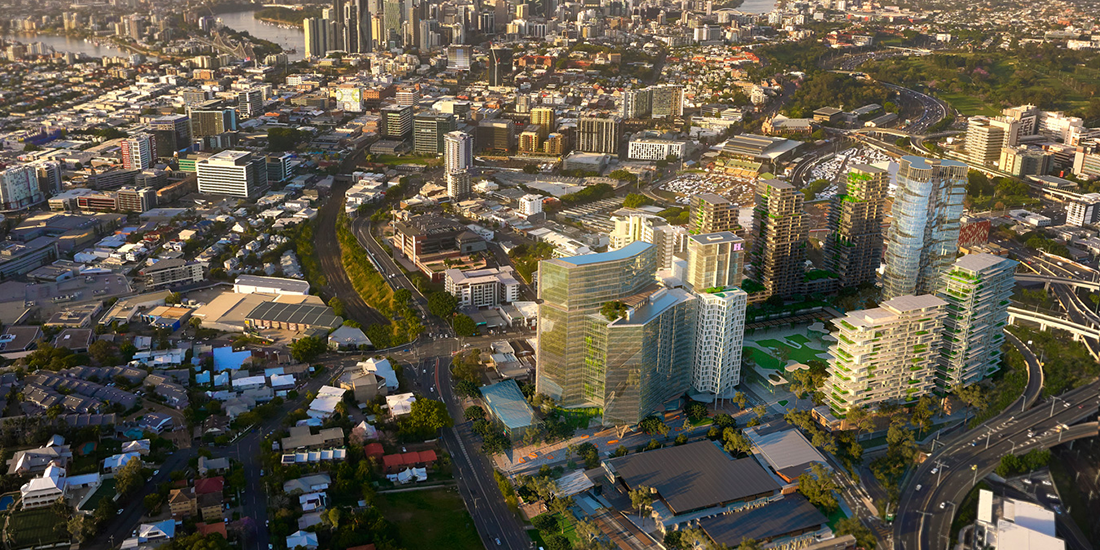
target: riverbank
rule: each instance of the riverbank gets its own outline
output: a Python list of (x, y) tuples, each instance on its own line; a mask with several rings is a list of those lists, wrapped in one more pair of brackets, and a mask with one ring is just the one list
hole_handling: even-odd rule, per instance
[(306, 18), (318, 18), (322, 16), (322, 11), (318, 8), (312, 8), (297, 10), (281, 7), (269, 7), (258, 10), (253, 13), (253, 17), (258, 20), (279, 25), (286, 25), (300, 27)]

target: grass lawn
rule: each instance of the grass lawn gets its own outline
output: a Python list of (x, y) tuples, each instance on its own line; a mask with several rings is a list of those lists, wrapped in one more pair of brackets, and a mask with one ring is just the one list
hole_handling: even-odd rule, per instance
[[(756, 340), (756, 345), (772, 349), (786, 349), (789, 353), (788, 358), (804, 364), (812, 360), (826, 358), (827, 352), (813, 349), (803, 345), (799, 348), (793, 347), (784, 341), (774, 339)], [(800, 344), (805, 344), (805, 342), (796, 342)], [(779, 361), (774, 361), (778, 365)], [(779, 369), (779, 366), (774, 367)]]
[(439, 548), (481, 550), (483, 546), (459, 495), (451, 490), (431, 490), (381, 494), (377, 496), (377, 504), (384, 517), (396, 524), (400, 539), (400, 546), (408, 550), (435, 550)]
[(762, 368), (773, 370), (778, 370), (781, 366), (779, 360), (763, 351), (758, 349), (747, 346), (743, 347), (743, 353), (746, 359), (753, 361)]
[[(551, 533), (546, 533), (546, 535), (563, 534), (574, 546), (580, 541), (574, 527), (574, 522), (571, 516), (567, 517), (560, 514), (552, 514), (558, 522), (558, 529)], [(546, 547), (544, 538), (538, 530), (529, 531), (529, 536), (535, 541), (537, 546)]]
[(847, 517), (840, 508), (838, 508), (830, 514), (826, 514), (824, 510), (820, 510), (826, 515), (829, 528), (835, 531), (837, 523), (841, 520)]
[(54, 528), (61, 523), (60, 518), (47, 507), (33, 510), (16, 512), (11, 514), (8, 529), (8, 534), (12, 546), (18, 546), (42, 544), (51, 544), (68, 540), (68, 536), (59, 536)]
[(994, 116), (1000, 114), (1000, 109), (983, 101), (978, 97), (963, 93), (940, 92), (936, 94), (954, 108), (958, 110), (965, 116), (983, 115), (988, 116)]
[(100, 500), (105, 498), (110, 499), (114, 497), (116, 493), (115, 486), (116, 482), (114, 478), (104, 480), (88, 500), (82, 509), (90, 511), (95, 510)]

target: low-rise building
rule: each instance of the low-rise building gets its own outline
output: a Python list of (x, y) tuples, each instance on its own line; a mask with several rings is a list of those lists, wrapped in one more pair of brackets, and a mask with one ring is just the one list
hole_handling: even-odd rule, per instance
[(513, 269), (508, 266), (503, 267), (468, 270), (449, 269), (445, 271), (445, 290), (457, 298), (460, 306), (473, 307), (490, 307), (519, 300), (520, 283), (513, 275)]
[(197, 283), (205, 280), (205, 264), (198, 262), (191, 262), (181, 259), (160, 260), (151, 266), (143, 268), (139, 273), (146, 278), (146, 284), (150, 287), (154, 288), (179, 284)]

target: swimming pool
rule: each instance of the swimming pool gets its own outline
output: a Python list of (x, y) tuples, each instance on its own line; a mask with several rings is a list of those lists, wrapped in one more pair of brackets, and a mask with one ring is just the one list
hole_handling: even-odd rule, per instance
[(95, 450), (96, 444), (95, 442), (86, 442), (82, 447), (81, 453), (84, 455), (89, 455)]
[(11, 505), (14, 501), (14, 495), (5, 495), (0, 498), (0, 510), (7, 510)]

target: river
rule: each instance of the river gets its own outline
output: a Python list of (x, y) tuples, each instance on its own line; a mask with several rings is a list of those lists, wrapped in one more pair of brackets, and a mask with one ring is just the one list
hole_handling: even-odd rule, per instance
[[(278, 44), (286, 51), (294, 49), (299, 53), (287, 54), (290, 62), (298, 61), (304, 58), (304, 32), (301, 28), (287, 29), (264, 23), (254, 17), (254, 11), (243, 11), (217, 15), (224, 25), (234, 30), (247, 32), (254, 37)], [(13, 40), (28, 44), (35, 42), (41, 42), (51, 47), (58, 52), (82, 53), (90, 57), (97, 57), (124, 55), (128, 54), (110, 45), (109, 40), (101, 39), (99, 46), (83, 40), (65, 36), (27, 33), (5, 33), (0, 36), (6, 40)]]
[(777, 0), (745, 0), (741, 6), (737, 8), (741, 12), (753, 14), (761, 14), (768, 13), (776, 9)]
[(235, 30), (247, 32), (256, 38), (279, 44), (286, 52), (294, 48), (298, 53), (287, 55), (290, 62), (298, 61), (304, 58), (304, 32), (301, 27), (291, 29), (281, 28), (275, 25), (265, 23), (254, 18), (254, 11), (242, 11), (240, 12), (224, 13), (217, 15), (225, 26)]
[(41, 42), (51, 47), (57, 52), (66, 52), (81, 53), (89, 57), (98, 57), (129, 55), (128, 53), (112, 46), (107, 40), (100, 40), (99, 46), (81, 39), (64, 36), (44, 34), (22, 33), (6, 33), (0, 36), (5, 40), (12, 40), (27, 44)]

